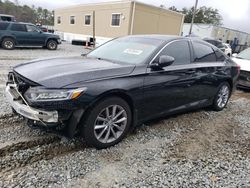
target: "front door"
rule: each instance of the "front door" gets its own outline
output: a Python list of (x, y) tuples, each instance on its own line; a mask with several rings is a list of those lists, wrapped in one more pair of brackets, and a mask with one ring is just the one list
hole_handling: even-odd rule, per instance
[(196, 100), (196, 96), (193, 95), (193, 91), (196, 80), (196, 69), (190, 67), (191, 61), (191, 56), (190, 45), (188, 40), (177, 40), (169, 43), (160, 53), (155, 59), (152, 63), (157, 63), (160, 56), (162, 55), (166, 55), (174, 57), (176, 59), (172, 65), (165, 67), (160, 70), (155, 70), (151, 68), (147, 68), (147, 74), (144, 81), (144, 101), (142, 114), (139, 114), (139, 118), (146, 119), (149, 117), (161, 115), (169, 112), (170, 113), (179, 110), (185, 109), (188, 105)]
[(29, 34), (29, 38), (27, 39), (29, 44), (29, 45), (34, 46), (43, 46), (45, 42), (45, 36), (42, 31), (35, 26), (33, 25), (26, 25), (27, 29), (27, 31)]

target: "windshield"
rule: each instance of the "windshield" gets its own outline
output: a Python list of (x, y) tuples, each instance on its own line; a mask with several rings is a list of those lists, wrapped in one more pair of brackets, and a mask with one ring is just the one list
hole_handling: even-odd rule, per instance
[(143, 63), (160, 45), (165, 41), (150, 38), (134, 37), (125, 37), (123, 38), (119, 38), (111, 41), (105, 44), (94, 50), (87, 55), (87, 57), (94, 58), (102, 59), (114, 62), (123, 63), (136, 64)]
[(243, 59), (250, 60), (250, 48), (247, 49), (243, 51), (237, 55), (237, 58)]

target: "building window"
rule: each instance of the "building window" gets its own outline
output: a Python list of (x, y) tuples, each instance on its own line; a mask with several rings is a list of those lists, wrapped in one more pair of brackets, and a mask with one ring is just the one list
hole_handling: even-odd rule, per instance
[(61, 17), (59, 17), (61, 16), (57, 17), (57, 24), (61, 24)]
[(90, 25), (91, 21), (91, 15), (85, 15), (85, 25)]
[(75, 16), (70, 16), (70, 24), (75, 24)]
[(117, 13), (113, 14), (112, 13), (112, 17), (111, 26), (120, 26), (120, 20), (121, 14), (115, 14)]

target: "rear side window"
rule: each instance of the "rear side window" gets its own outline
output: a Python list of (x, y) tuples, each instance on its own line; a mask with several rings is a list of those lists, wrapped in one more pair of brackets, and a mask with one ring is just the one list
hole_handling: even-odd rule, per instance
[(0, 23), (0, 30), (6, 30), (8, 28), (9, 24), (10, 23)]
[(23, 24), (12, 24), (11, 29), (13, 31), (27, 32), (26, 31), (26, 26)]
[(193, 46), (195, 55), (195, 60), (193, 61), (198, 62), (216, 62), (216, 58), (215, 54), (213, 50), (210, 46), (197, 42), (193, 42)]
[(174, 65), (186, 64), (190, 63), (190, 50), (189, 46), (188, 41), (176, 41), (172, 43), (165, 47), (163, 51), (162, 51), (158, 57), (158, 58), (162, 55), (166, 55), (171, 56), (175, 58)]

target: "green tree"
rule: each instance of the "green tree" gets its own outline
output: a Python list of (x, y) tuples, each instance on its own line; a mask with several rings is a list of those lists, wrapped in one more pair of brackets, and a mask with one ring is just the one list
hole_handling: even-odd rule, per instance
[(0, 13), (3, 14), (9, 14), (15, 16), (16, 20), (19, 21), (25, 22), (36, 23), (36, 21), (41, 21), (42, 24), (51, 25), (53, 25), (54, 21), (54, 13), (51, 11), (47, 9), (44, 9), (41, 7), (36, 8), (33, 4), (31, 7), (27, 5), (23, 5), (23, 6), (19, 4), (19, 0), (15, 0), (14, 3), (8, 0), (0, 0)]
[[(215, 9), (211, 7), (202, 6), (196, 10), (196, 14), (195, 16), (194, 23), (200, 23), (218, 25), (222, 25), (222, 17), (219, 13), (218, 9)], [(194, 10), (194, 7), (188, 8), (186, 8), (186, 7), (181, 10), (178, 10), (175, 6), (171, 7), (168, 9), (175, 11), (180, 12), (184, 14), (185, 14), (185, 18), (184, 22), (187, 23), (191, 23), (192, 18)]]

